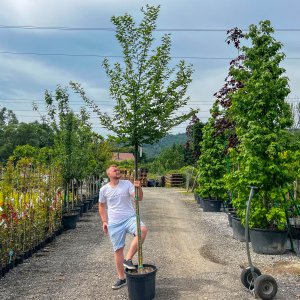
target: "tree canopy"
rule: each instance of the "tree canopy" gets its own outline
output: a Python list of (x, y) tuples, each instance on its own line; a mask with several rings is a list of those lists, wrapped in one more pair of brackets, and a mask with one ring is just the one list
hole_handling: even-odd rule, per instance
[(103, 66), (110, 81), (110, 95), (116, 102), (112, 116), (103, 112), (94, 101), (88, 98), (80, 84), (72, 83), (70, 84), (94, 110), (99, 116), (102, 125), (116, 134), (119, 139), (132, 145), (152, 144), (163, 137), (175, 126), (190, 118), (196, 111), (185, 114), (178, 114), (179, 109), (187, 104), (189, 99), (186, 95), (187, 87), (191, 81), (192, 67), (181, 60), (176, 66), (170, 67), (171, 61), (170, 51), (171, 47), (171, 38), (168, 33), (162, 37), (160, 45), (153, 47), (154, 41), (153, 33), (155, 29), (159, 11), (159, 7), (147, 6), (142, 10), (144, 17), (138, 27), (131, 16), (127, 14), (111, 18), (112, 22), (116, 27), (116, 37), (122, 49), (123, 57), (123, 63), (116, 62), (112, 68), (107, 58), (103, 62)]

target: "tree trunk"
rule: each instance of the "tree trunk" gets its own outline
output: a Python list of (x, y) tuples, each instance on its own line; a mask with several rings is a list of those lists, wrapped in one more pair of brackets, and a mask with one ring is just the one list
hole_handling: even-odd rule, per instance
[[(138, 241), (138, 268), (141, 269), (143, 268), (143, 264), (142, 247), (141, 228), (140, 221), (139, 206), (138, 189), (139, 188), (135, 187), (135, 198), (136, 218), (137, 227)], [(135, 144), (134, 155), (135, 156), (134, 165), (135, 169), (134, 180), (139, 180), (138, 171), (138, 146), (139, 145)]]

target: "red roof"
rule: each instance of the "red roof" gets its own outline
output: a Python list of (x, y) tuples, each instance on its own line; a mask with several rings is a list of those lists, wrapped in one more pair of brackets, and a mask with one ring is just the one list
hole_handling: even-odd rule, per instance
[(116, 152), (118, 153), (113, 153), (113, 160), (116, 161), (130, 160), (134, 160), (134, 155), (131, 153), (124, 153)]

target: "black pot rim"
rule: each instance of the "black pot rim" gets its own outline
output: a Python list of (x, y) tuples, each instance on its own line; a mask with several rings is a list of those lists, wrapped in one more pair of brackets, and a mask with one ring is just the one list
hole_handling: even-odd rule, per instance
[[(127, 277), (128, 276), (134, 278), (140, 278), (147, 277), (153, 275), (157, 272), (157, 267), (153, 265), (147, 264), (143, 264), (144, 267), (150, 267), (154, 269), (151, 272), (143, 274), (133, 273), (129, 272), (132, 270), (125, 269), (125, 273)], [(136, 268), (138, 268), (138, 265), (135, 265)]]
[(202, 198), (203, 201), (217, 202), (225, 202), (223, 200), (217, 199), (206, 198)]
[(259, 228), (249, 228), (250, 231), (256, 231), (267, 232), (282, 233), (287, 233), (288, 231), (287, 229), (283, 230), (277, 230), (279, 229), (273, 230), (274, 229), (269, 229), (263, 228), (265, 229)]
[(76, 212), (72, 212), (68, 213), (64, 213), (63, 216), (64, 217), (68, 217), (66, 218), (70, 217), (73, 217), (78, 215), (78, 212), (74, 213)]

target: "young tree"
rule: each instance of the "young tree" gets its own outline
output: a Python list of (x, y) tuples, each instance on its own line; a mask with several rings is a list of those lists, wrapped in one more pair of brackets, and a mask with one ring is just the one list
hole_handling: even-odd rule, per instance
[(201, 122), (199, 118), (195, 114), (192, 118), (189, 124), (186, 129), (187, 141), (185, 144), (184, 154), (184, 158), (185, 162), (189, 165), (195, 165), (197, 162), (199, 158), (201, 150), (200, 149), (200, 142), (202, 141), (203, 135), (202, 131), (205, 124)]
[(70, 209), (68, 198), (69, 194), (69, 187), (70, 181), (78, 175), (81, 176), (84, 171), (87, 167), (86, 165), (87, 161), (85, 157), (86, 152), (81, 143), (83, 138), (81, 133), (83, 130), (83, 124), (87, 121), (88, 117), (83, 109), (77, 114), (70, 108), (68, 89), (58, 86), (55, 91), (55, 95), (46, 90), (45, 93), (45, 98), (46, 108), (49, 119), (48, 121), (54, 132), (54, 149), (55, 155), (58, 159), (60, 164), (64, 186), (65, 197), (64, 198), (64, 207), (65, 211), (69, 211)]
[[(116, 27), (116, 37), (123, 50), (123, 64), (116, 62), (112, 68), (106, 58), (103, 62), (103, 66), (110, 81), (110, 95), (116, 102), (113, 116), (109, 116), (100, 109), (93, 101), (88, 98), (80, 85), (75, 83), (70, 84), (94, 110), (99, 116), (100, 122), (103, 126), (112, 131), (117, 135), (120, 141), (125, 142), (134, 146), (135, 158), (135, 173), (136, 179), (138, 174), (138, 147), (144, 144), (151, 144), (163, 137), (175, 126), (189, 119), (196, 112), (178, 115), (177, 110), (186, 105), (189, 99), (186, 95), (187, 87), (191, 81), (192, 67), (181, 60), (176, 67), (170, 67), (171, 58), (170, 54), (171, 44), (171, 39), (169, 34), (164, 35), (161, 40), (161, 44), (154, 49), (152, 45), (154, 41), (153, 33), (155, 29), (160, 7), (147, 6), (142, 11), (145, 16), (138, 27), (131, 16), (127, 14), (121, 16), (114, 16), (110, 19)], [(139, 269), (143, 268), (142, 257), (142, 247), (139, 216), (139, 208), (136, 188), (136, 209), (138, 233), (138, 261)]]
[(224, 180), (223, 178), (226, 172), (225, 150), (226, 140), (226, 136), (224, 132), (218, 132), (216, 125), (218, 123), (219, 119), (223, 117), (219, 107), (218, 101), (215, 101), (211, 110), (211, 116), (203, 129), (203, 139), (201, 143), (201, 154), (198, 162), (199, 176), (198, 180), (199, 186), (196, 190), (202, 198), (206, 198), (220, 200), (226, 200), (226, 190), (224, 186)]

